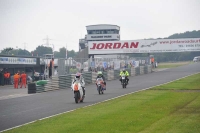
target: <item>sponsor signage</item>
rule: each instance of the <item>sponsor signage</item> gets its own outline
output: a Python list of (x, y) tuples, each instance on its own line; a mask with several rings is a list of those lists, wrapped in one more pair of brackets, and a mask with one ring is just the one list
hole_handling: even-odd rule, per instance
[(119, 40), (120, 36), (119, 34), (94, 34), (96, 35), (92, 34), (88, 34), (90, 35), (87, 35), (87, 40), (102, 40), (102, 41), (106, 39), (114, 39)]
[(27, 64), (36, 65), (36, 58), (27, 58), (13, 57), (0, 57), (0, 64)]
[(112, 36), (91, 36), (91, 38), (112, 38)]
[(132, 40), (124, 41), (102, 41), (88, 42), (88, 48), (89, 54), (109, 54), (128, 53), (150, 53), (169, 52), (177, 52), (196, 51), (200, 51), (200, 38), (186, 38), (184, 39), (168, 39), (148, 40), (136, 40), (130, 41)]

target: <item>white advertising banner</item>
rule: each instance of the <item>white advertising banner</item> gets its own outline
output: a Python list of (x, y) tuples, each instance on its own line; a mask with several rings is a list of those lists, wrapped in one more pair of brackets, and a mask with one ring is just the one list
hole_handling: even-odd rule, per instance
[(104, 41), (88, 42), (88, 48), (89, 54), (109, 54), (128, 53), (150, 53), (169, 52), (177, 52), (196, 51), (200, 51), (200, 38), (186, 38), (184, 39), (168, 39), (148, 40), (138, 40), (118, 41)]
[(119, 70), (120, 68), (120, 61), (114, 61), (114, 70)]
[(83, 69), (86, 73), (88, 70), (88, 62), (84, 62), (83, 65), (84, 65), (84, 69)]
[(21, 58), (17, 57), (0, 57), (0, 64), (27, 64), (36, 65), (36, 58), (25, 58), (19, 57)]

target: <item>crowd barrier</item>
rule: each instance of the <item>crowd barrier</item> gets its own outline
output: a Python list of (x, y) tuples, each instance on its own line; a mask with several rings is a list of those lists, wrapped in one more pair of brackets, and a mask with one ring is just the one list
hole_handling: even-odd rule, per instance
[[(70, 74), (68, 75), (64, 75), (56, 77), (52, 77), (52, 79), (48, 81), (48, 83), (44, 85), (36, 85), (36, 91), (30, 91), (32, 92), (39, 93), (49, 91), (61, 89), (67, 89), (71, 88), (71, 84), (74, 77), (74, 74)], [(147, 65), (149, 66), (142, 66), (134, 68), (126, 69), (129, 73), (130, 76), (135, 76), (145, 74), (151, 73), (152, 71), (151, 65)], [(120, 70), (107, 70), (109, 71), (104, 71), (103, 74), (105, 77), (106, 81), (115, 80), (115, 79), (119, 79), (119, 76)], [(82, 74), (84, 78), (86, 85), (88, 84), (95, 83), (97, 75), (97, 72), (86, 72)]]

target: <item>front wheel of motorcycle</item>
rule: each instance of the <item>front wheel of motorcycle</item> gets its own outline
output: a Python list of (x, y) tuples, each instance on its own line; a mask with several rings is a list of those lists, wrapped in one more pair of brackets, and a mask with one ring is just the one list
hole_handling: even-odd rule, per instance
[(101, 94), (101, 86), (98, 86), (98, 93)]
[(125, 88), (125, 85), (123, 81), (122, 86), (122, 88)]
[(79, 100), (78, 96), (78, 92), (75, 92), (75, 98), (74, 96), (75, 100), (75, 103), (78, 103), (78, 98)]

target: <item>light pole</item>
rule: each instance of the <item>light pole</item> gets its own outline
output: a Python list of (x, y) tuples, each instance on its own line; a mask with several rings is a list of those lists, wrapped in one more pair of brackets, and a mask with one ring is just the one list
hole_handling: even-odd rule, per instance
[(17, 55), (18, 57), (18, 53), (19, 49), (18, 51), (18, 46), (16, 46), (17, 51)]
[(49, 44), (49, 40), (53, 40), (51, 39), (49, 39), (47, 35), (47, 38), (42, 40), (46, 40), (46, 44), (41, 44), (44, 45), (45, 45), (49, 47), (49, 45), (52, 45), (52, 49), (53, 57), (54, 59), (54, 44)]

